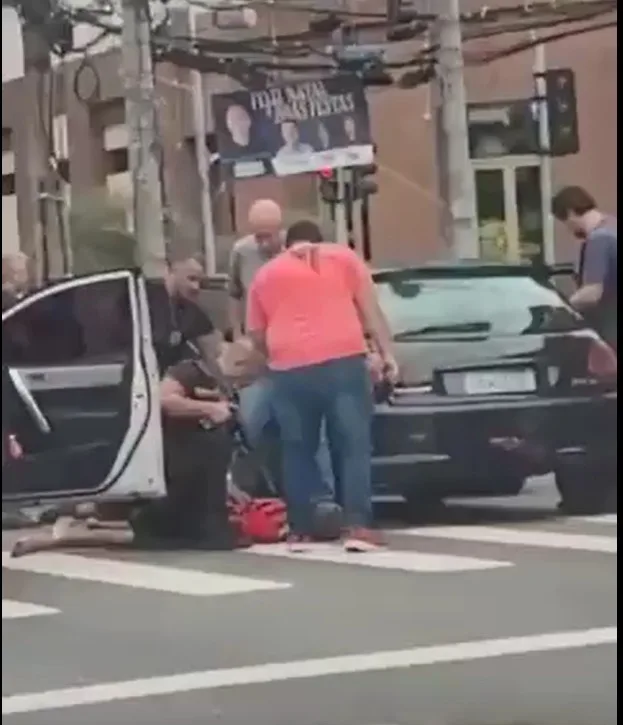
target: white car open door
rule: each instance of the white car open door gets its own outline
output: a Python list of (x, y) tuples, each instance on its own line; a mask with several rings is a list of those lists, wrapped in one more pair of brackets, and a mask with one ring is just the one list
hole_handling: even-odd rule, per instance
[[(65, 500), (123, 501), (163, 496), (165, 490), (157, 366), (151, 340), (150, 320), (144, 280), (132, 271), (115, 271), (66, 280), (34, 293), (2, 313), (3, 381), (3, 458), (2, 481), (3, 503), (55, 503)], [(5, 443), (13, 435), (23, 450), (17, 458)]]

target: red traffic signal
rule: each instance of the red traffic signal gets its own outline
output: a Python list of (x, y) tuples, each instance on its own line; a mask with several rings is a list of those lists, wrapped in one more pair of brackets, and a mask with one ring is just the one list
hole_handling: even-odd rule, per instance
[(319, 169), (318, 173), (321, 178), (325, 180), (329, 180), (333, 179), (334, 173), (334, 169), (330, 168), (324, 168), (320, 170)]

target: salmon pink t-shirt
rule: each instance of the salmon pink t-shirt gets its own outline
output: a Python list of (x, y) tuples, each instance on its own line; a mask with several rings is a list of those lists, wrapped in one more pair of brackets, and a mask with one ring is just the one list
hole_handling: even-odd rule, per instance
[(304, 244), (294, 246), (266, 264), (255, 276), (248, 293), (246, 329), (251, 333), (260, 332), (265, 333), (269, 368), (276, 370), (286, 370), (366, 353), (366, 345), (362, 325), (354, 300), (371, 283), (369, 271), (357, 254), (347, 247), (330, 243)]

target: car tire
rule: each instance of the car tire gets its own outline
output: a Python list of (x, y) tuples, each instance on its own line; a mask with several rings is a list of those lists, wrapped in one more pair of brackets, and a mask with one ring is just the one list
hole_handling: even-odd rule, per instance
[(593, 515), (617, 512), (617, 484), (616, 471), (606, 470), (596, 470), (586, 467), (573, 468), (558, 470), (555, 475), (557, 488), (561, 498), (559, 507), (562, 512), (568, 515)]

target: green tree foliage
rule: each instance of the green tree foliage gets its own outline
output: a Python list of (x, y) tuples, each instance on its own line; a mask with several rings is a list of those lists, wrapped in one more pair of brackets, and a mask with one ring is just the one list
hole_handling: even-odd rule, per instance
[(123, 268), (133, 268), (139, 265), (136, 237), (127, 230), (128, 201), (122, 197), (113, 195), (104, 189), (73, 199), (69, 215), (70, 236), (73, 260), (73, 274), (82, 274), (100, 272)]

